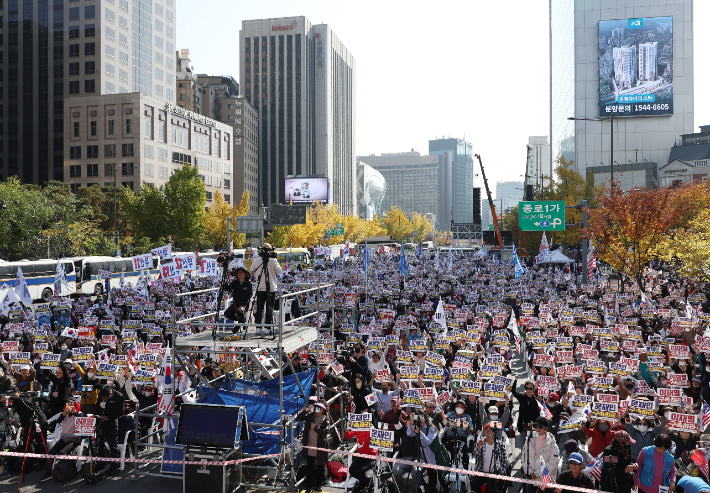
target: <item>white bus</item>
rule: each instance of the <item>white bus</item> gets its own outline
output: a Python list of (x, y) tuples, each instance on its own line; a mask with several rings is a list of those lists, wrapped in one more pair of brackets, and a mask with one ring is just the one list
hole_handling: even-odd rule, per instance
[[(128, 258), (101, 256), (90, 256), (75, 260), (77, 263), (81, 262), (81, 268), (76, 269), (76, 277), (77, 293), (93, 295), (99, 295), (104, 294), (105, 280), (98, 277), (98, 270), (110, 270), (112, 274), (110, 281), (110, 286), (116, 288), (120, 288), (120, 280), (123, 273), (126, 283), (130, 282), (135, 287), (140, 271), (134, 271), (133, 266), (132, 259)], [(158, 266), (158, 257), (153, 255), (153, 269), (150, 271), (152, 279), (156, 279), (159, 273)]]
[[(14, 287), (17, 275), (18, 268), (21, 268), (24, 277), (27, 283), (30, 294), (34, 300), (40, 300), (48, 302), (54, 294), (54, 279), (58, 261), (50, 259), (43, 259), (34, 261), (25, 260), (12, 262), (4, 262), (0, 263), (0, 284), (8, 284), (9, 286)], [(64, 267), (67, 282), (70, 292), (76, 291), (76, 279), (75, 266), (71, 259), (64, 259), (61, 262)]]

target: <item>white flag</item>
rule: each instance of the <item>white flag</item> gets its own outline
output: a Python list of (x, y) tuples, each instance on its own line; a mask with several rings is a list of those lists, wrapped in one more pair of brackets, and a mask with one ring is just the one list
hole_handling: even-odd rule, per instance
[(437, 308), (434, 314), (433, 319), (434, 322), (439, 324), (445, 331), (447, 326), (446, 323), (446, 319), (442, 300), (440, 300), (438, 304)]
[(16, 282), (14, 290), (15, 293), (21, 302), (28, 308), (32, 303), (32, 299), (26, 282), (24, 276), (20, 267), (18, 267)]
[(18, 302), (19, 300), (14, 291), (8, 288), (5, 294), (0, 302), (0, 310), (3, 315), (8, 315), (9, 311), (14, 303)]

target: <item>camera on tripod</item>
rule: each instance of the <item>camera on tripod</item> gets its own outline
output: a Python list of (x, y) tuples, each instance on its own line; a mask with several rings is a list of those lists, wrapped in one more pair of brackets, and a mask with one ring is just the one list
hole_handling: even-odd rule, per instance
[(230, 262), (236, 258), (236, 255), (233, 253), (227, 253), (223, 254), (220, 254), (216, 259), (218, 264), (222, 266), (225, 271), (228, 269), (229, 265)]
[(261, 246), (258, 252), (258, 256), (261, 257), (264, 263), (268, 262), (269, 259), (273, 258), (277, 258), (277, 255), (274, 248), (269, 246)]

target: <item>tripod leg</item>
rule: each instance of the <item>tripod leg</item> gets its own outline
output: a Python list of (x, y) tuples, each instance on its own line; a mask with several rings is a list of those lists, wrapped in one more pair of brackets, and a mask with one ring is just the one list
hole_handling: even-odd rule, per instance
[[(23, 457), (23, 459), (20, 477), (18, 485), (18, 493), (20, 493), (20, 489), (23, 477), (24, 477), (24, 472), (26, 460), (26, 455)], [(28, 428), (26, 437), (25, 438), (26, 442), (25, 453), (26, 454), (28, 453), (28, 449), (30, 441), (30, 428)]]
[[(40, 435), (45, 448), (45, 453), (49, 455), (49, 450), (47, 446), (46, 440), (43, 433), (40, 430)], [(52, 459), (48, 457), (47, 456), (47, 461), (48, 461), (53, 478), (56, 483), (56, 478), (54, 474), (53, 467)]]

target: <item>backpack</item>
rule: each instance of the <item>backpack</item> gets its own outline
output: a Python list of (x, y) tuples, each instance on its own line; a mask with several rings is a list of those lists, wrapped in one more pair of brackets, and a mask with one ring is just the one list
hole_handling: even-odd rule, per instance
[(74, 479), (76, 475), (76, 460), (58, 460), (55, 464), (53, 469), (54, 477), (56, 481), (65, 482), (70, 481)]

